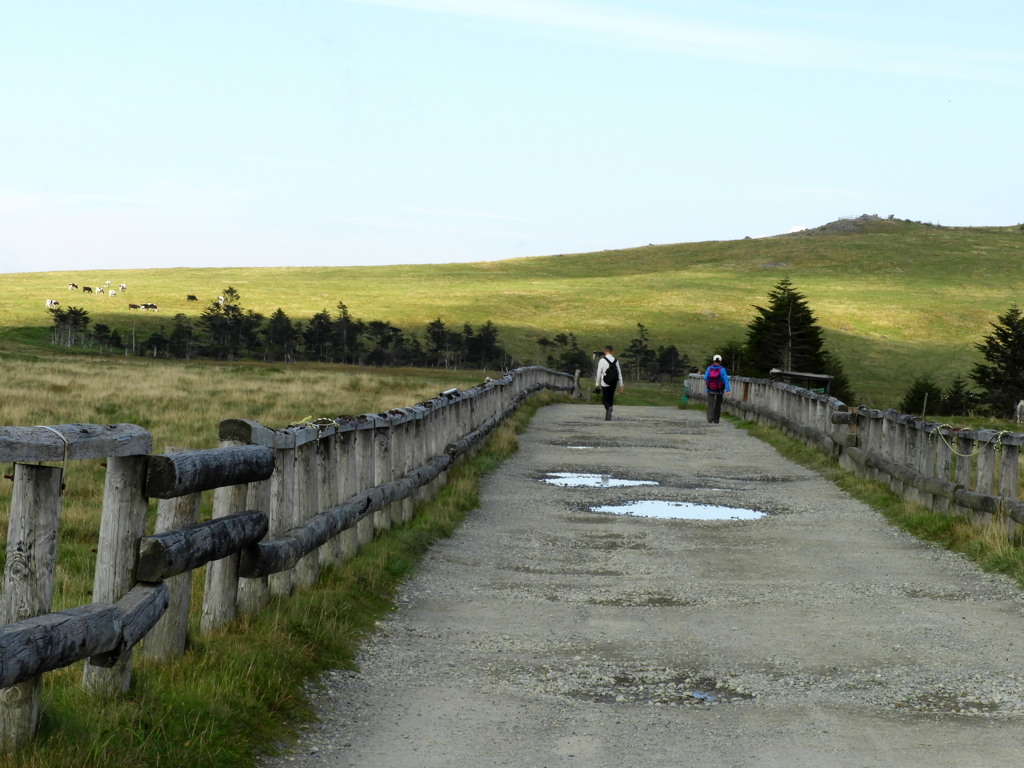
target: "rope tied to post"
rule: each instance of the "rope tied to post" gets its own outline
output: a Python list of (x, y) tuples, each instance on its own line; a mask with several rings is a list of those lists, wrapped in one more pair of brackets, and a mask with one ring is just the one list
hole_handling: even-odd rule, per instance
[(994, 444), (994, 447), (1001, 448), (1004, 436), (1015, 434), (1008, 430), (1002, 430), (996, 433), (993, 437), (986, 441), (976, 441), (977, 445), (976, 449), (970, 453), (964, 454), (956, 450), (951, 443), (942, 432), (943, 428), (955, 432), (963, 431), (963, 428), (958, 428), (948, 424), (941, 424), (930, 434), (930, 439), (934, 439), (936, 435), (943, 441), (954, 455), (964, 458), (972, 458), (977, 455), (985, 448)]
[(68, 440), (61, 432), (50, 426), (44, 425), (37, 425), (37, 427), (42, 428), (54, 433), (60, 438), (64, 445), (63, 452), (63, 456), (61, 464), (61, 478), (60, 495), (63, 496), (65, 488), (64, 479), (66, 475), (66, 470), (68, 458), (69, 446)]

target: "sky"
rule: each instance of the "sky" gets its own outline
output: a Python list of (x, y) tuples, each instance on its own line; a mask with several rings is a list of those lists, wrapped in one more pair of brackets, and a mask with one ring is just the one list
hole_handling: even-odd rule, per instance
[(220, 266), (327, 266), (461, 262), (778, 234), (866, 212), (952, 225), (1009, 225), (1024, 222), (1024, 3), (987, 1), (715, 2), (543, 0), (416, 0), (73, 2), (6, 3), (0, 26), (0, 272)]

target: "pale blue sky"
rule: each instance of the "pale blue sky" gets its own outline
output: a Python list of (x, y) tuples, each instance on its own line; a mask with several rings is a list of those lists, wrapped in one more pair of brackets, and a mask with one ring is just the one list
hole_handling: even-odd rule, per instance
[(330, 265), (465, 261), (775, 234), (865, 212), (960, 225), (1006, 225), (1024, 221), (1021, 190), (1024, 167), (1024, 4), (1006, 2), (707, 2), (540, 0), (381, 0), (318, 2), (50, 2), (6, 3), (0, 31), (0, 272), (140, 267)]

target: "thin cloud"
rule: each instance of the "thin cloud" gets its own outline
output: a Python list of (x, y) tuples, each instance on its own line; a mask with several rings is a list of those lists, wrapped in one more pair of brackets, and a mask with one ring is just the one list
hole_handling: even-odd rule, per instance
[(1000, 82), (1021, 82), (1024, 56), (1017, 52), (961, 48), (956, 49), (906, 45), (805, 34), (789, 34), (698, 22), (675, 16), (658, 15), (635, 9), (616, 8), (574, 0), (543, 2), (536, 0), (342, 0), (354, 3), (470, 17), (592, 34), (612, 41), (666, 49), (693, 56), (763, 64), (905, 74)]

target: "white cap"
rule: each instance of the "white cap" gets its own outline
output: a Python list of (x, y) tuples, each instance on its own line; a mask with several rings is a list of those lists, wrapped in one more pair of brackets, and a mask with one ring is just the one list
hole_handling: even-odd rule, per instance
[(720, 355), (716, 354), (713, 357), (713, 362), (721, 362), (722, 359)]

